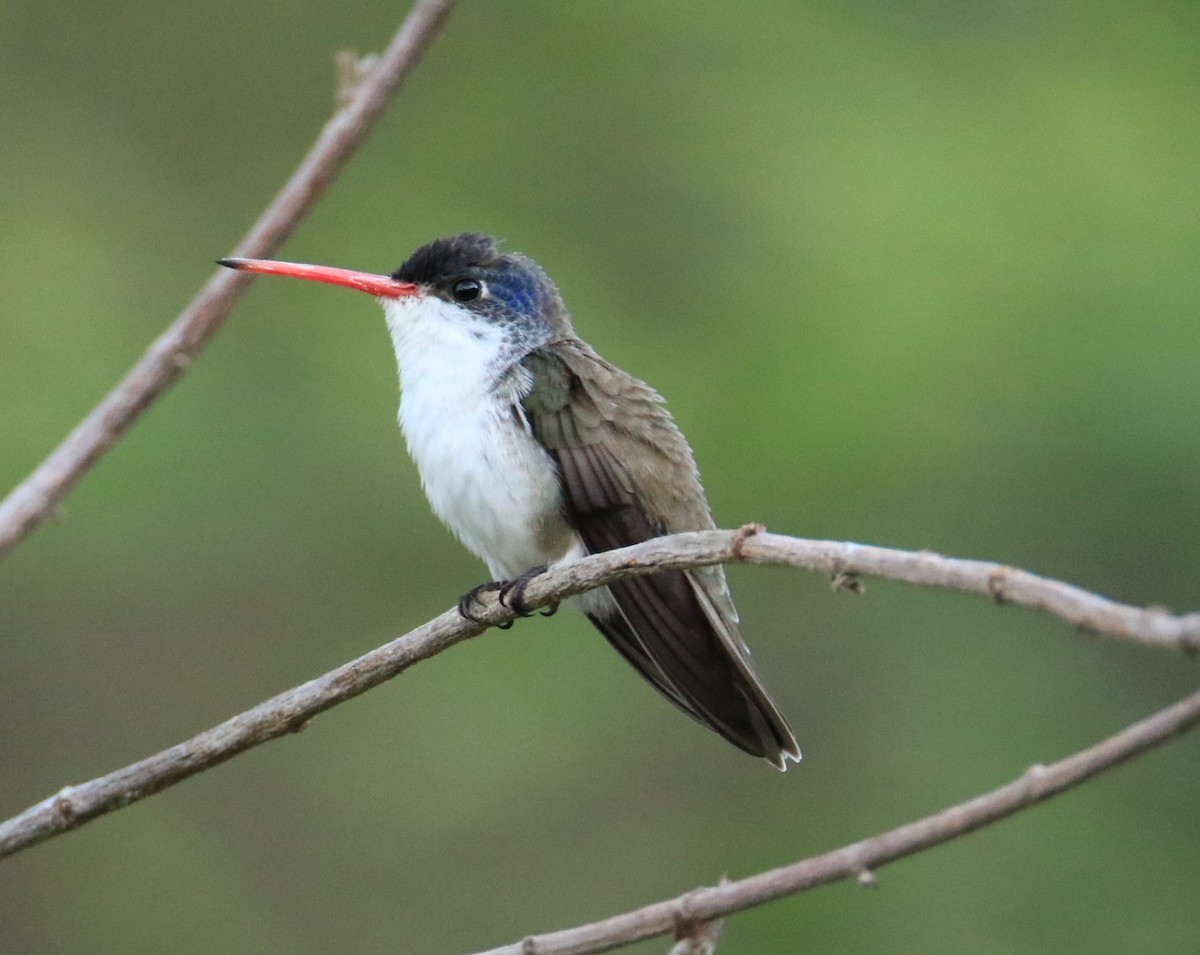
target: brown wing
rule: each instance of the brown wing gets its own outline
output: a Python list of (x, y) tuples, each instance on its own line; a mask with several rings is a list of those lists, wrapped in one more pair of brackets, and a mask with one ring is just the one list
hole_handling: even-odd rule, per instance
[[(653, 389), (605, 362), (580, 341), (571, 339), (530, 355), (522, 362), (533, 382), (522, 408), (533, 434), (555, 459), (567, 517), (591, 552), (602, 552), (677, 531), (712, 528), (713, 524), (688, 446)], [(720, 567), (696, 572), (672, 571), (626, 579), (608, 587), (616, 607), (588, 614), (610, 643), (655, 687), (682, 710), (744, 750), (784, 768), (786, 756), (799, 759), (799, 750), (787, 725), (750, 666)]]

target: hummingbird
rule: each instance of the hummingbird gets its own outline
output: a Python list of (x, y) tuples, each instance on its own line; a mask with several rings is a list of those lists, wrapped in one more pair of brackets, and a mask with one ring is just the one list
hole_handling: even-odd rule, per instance
[[(389, 276), (306, 264), (239, 258), (219, 260), (221, 265), (246, 272), (293, 277), (356, 289), (374, 296), (383, 309), (397, 359), (400, 387), (399, 423), (431, 509), (468, 550), (485, 562), (494, 581), (471, 590), (458, 603), (465, 617), (481, 591), (495, 590), (517, 614), (529, 615), (520, 598), (528, 581), (549, 567), (675, 532), (716, 528), (690, 448), (656, 390), (605, 360), (576, 335), (559, 289), (538, 264), (523, 255), (501, 251), (494, 238), (466, 232), (421, 246)], [(676, 707), (736, 746), (782, 770), (802, 756), (792, 732), (753, 668), (721, 565), (630, 577), (572, 599), (575, 604), (632, 667)]]

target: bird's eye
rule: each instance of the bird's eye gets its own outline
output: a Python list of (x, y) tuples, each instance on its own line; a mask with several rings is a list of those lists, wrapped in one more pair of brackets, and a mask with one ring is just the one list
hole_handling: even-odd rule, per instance
[(463, 279), (455, 282), (451, 288), (451, 294), (455, 301), (461, 303), (467, 303), (477, 300), (483, 293), (483, 284), (475, 279)]

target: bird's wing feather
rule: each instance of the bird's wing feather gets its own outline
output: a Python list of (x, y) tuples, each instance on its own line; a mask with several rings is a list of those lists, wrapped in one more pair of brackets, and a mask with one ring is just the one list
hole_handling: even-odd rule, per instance
[[(532, 382), (522, 408), (532, 433), (556, 461), (566, 515), (590, 552), (602, 552), (677, 531), (714, 527), (687, 444), (652, 388), (605, 362), (581, 341), (567, 340), (530, 354), (522, 363)], [(741, 748), (783, 766), (784, 755), (799, 757), (792, 733), (750, 666), (722, 569), (718, 566), (694, 571), (667, 571), (628, 578), (609, 586), (618, 612), (591, 615), (594, 623), (631, 664), (673, 703)]]

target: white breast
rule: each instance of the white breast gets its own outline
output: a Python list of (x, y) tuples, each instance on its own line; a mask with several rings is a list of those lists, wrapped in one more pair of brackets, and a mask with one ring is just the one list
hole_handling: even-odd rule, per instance
[(401, 388), (399, 422), (432, 510), (469, 550), (485, 561), (495, 579), (511, 579), (535, 566), (548, 565), (582, 554), (582, 545), (561, 516), (559, 487), (551, 459), (512, 413), (513, 402), (519, 398), (519, 379), (508, 382), (508, 394), (496, 392), (502, 333), (482, 322), (467, 324), (461, 309), (434, 297), (382, 300), (397, 356)]

